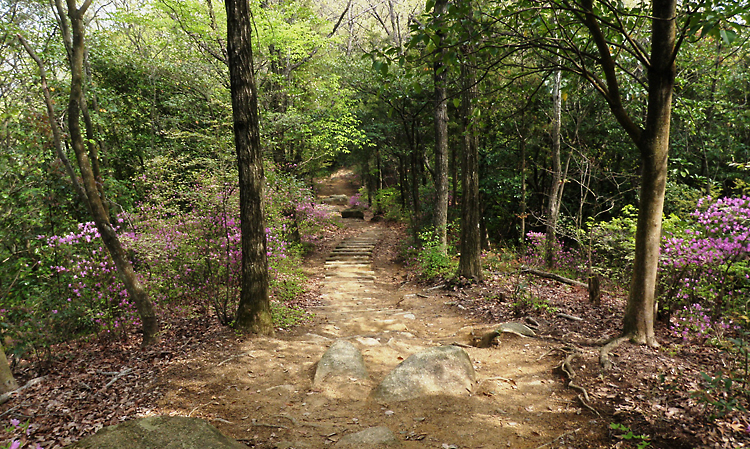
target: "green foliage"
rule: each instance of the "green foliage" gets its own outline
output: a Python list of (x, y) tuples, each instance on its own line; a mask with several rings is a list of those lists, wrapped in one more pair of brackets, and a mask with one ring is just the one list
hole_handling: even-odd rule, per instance
[[(633, 205), (627, 205), (622, 208), (620, 215), (606, 221), (596, 221), (590, 218), (587, 224), (587, 232), (583, 234), (580, 240), (583, 245), (591, 244), (592, 260), (595, 271), (610, 279), (617, 281), (623, 284), (627, 284), (635, 255), (635, 235), (637, 223), (638, 210)], [(662, 229), (663, 233), (675, 232), (685, 226), (681, 218), (673, 214), (662, 219)]]
[(417, 259), (420, 277), (425, 280), (429, 280), (453, 277), (457, 271), (458, 263), (446, 250), (440, 246), (438, 233), (432, 228), (428, 228), (418, 233), (420, 249), (417, 252)]
[(730, 361), (729, 366), (723, 371), (716, 371), (713, 376), (705, 372), (700, 372), (701, 385), (697, 390), (691, 392), (691, 396), (704, 406), (710, 420), (721, 418), (733, 411), (747, 412), (750, 402), (750, 329), (750, 320), (746, 314), (736, 313), (733, 321), (740, 324), (736, 330), (735, 336), (722, 341), (720, 345)]
[(592, 247), (592, 253), (596, 255), (594, 264), (601, 270), (604, 276), (625, 283), (633, 264), (635, 248), (635, 235), (637, 220), (637, 210), (631, 205), (627, 205), (622, 208), (621, 215), (608, 221), (601, 222), (589, 221), (588, 226), (588, 240)]
[(271, 314), (273, 321), (275, 327), (285, 329), (293, 327), (311, 319), (314, 316), (299, 307), (285, 305), (283, 302), (271, 301)]
[(525, 277), (517, 276), (511, 297), (511, 310), (515, 316), (524, 316), (530, 313), (547, 314), (553, 314), (557, 312), (557, 308), (551, 305), (547, 298), (540, 297), (532, 292), (532, 286)]
[(704, 404), (710, 420), (722, 417), (735, 410), (746, 412), (747, 410), (742, 403), (743, 397), (746, 401), (750, 394), (747, 388), (746, 381), (739, 384), (733, 376), (725, 376), (725, 373), (718, 371), (712, 376), (704, 372), (700, 373), (703, 384), (701, 388), (690, 394), (700, 403)]
[(619, 423), (610, 423), (609, 428), (623, 433), (618, 437), (628, 441), (632, 441), (636, 443), (636, 449), (644, 449), (649, 446), (650, 446), (649, 437), (648, 435), (636, 435), (629, 427)]
[(515, 268), (518, 264), (517, 255), (514, 251), (503, 248), (499, 250), (487, 251), (483, 251), (482, 256), (482, 263), (483, 269), (492, 272), (501, 272), (508, 271)]
[(400, 192), (394, 187), (389, 187), (376, 192), (373, 203), (373, 211), (377, 214), (383, 213), (386, 219), (396, 221), (403, 221), (405, 218), (404, 212), (401, 206)]

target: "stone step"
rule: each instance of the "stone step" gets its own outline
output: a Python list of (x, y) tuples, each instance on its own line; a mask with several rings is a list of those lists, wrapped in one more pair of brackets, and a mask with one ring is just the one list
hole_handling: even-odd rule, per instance
[(346, 268), (371, 268), (371, 264), (361, 261), (353, 260), (349, 261), (341, 260), (330, 260), (325, 263), (326, 268), (332, 267), (339, 268), (337, 267)]
[(372, 250), (355, 249), (347, 248), (338, 248), (333, 250), (330, 254), (352, 255), (356, 255), (371, 256), (373, 252)]

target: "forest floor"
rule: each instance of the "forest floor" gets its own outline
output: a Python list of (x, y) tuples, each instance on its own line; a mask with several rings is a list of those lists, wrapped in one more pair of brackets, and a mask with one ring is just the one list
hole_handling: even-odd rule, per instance
[[(585, 289), (542, 278), (522, 276), (517, 270), (490, 271), (483, 284), (446, 286), (419, 284), (401, 262), (399, 248), (405, 236), (403, 226), (390, 223), (345, 219), (342, 226), (324, 235), (303, 266), (310, 279), (307, 293), (297, 304), (315, 314), (308, 322), (270, 337), (242, 335), (219, 325), (205, 313), (165, 322), (161, 344), (140, 351), (136, 335), (126, 341), (88, 340), (57, 346), (46, 364), (24, 362), (17, 365), (20, 383), (36, 378), (37, 382), (0, 406), (0, 422), (16, 419), (29, 424), (28, 431), (9, 428), (4, 437), (16, 437), (48, 449), (62, 447), (105, 426), (145, 415), (170, 414), (204, 418), (228, 435), (254, 448), (330, 448), (344, 435), (374, 426), (388, 426), (401, 440), (404, 448), (635, 448), (640, 439), (610, 429), (610, 423), (620, 423), (646, 438), (655, 448), (750, 447), (749, 417), (735, 412), (715, 422), (706, 421), (702, 406), (689, 393), (700, 388), (700, 373), (728, 363), (720, 350), (678, 343), (663, 326), (657, 329), (661, 349), (622, 345), (613, 352), (614, 368), (602, 372), (596, 340), (618, 334), (625, 296), (605, 290), (600, 307), (591, 306)], [(379, 403), (368, 398), (368, 393), (386, 373), (416, 350), (442, 344), (459, 344), (467, 351), (477, 370), (478, 384), (466, 397), (439, 396), (395, 403)], [(337, 338), (347, 338), (362, 350), (371, 379), (355, 381), (341, 390), (313, 387), (315, 364)], [(365, 234), (378, 240), (372, 257), (372, 280), (349, 286), (344, 299), (325, 259), (341, 240)], [(537, 338), (525, 338), (503, 333), (490, 348), (469, 347), (471, 338), (503, 322), (531, 319), (538, 325)], [(321, 184), (318, 195), (354, 194), (351, 178), (342, 173)], [(543, 298), (548, 307), (521, 309), (514, 304), (521, 287), (535, 298)], [(560, 369), (567, 358), (573, 379)]]

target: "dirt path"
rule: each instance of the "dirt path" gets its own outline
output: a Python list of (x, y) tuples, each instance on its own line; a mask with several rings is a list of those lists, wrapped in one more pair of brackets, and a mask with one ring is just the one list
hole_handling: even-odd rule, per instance
[[(351, 236), (332, 253), (324, 267), (306, 267), (321, 276), (321, 305), (314, 308), (315, 320), (291, 333), (274, 337), (235, 337), (185, 356), (163, 377), (161, 411), (206, 418), (225, 433), (255, 448), (330, 448), (341, 436), (373, 426), (387, 426), (401, 438), (404, 448), (482, 448), (599, 447), (597, 430), (603, 427), (583, 408), (556, 369), (561, 359), (556, 343), (508, 335), (501, 337), (499, 346), (487, 349), (466, 348), (476, 368), (479, 380), (470, 396), (461, 398), (439, 396), (388, 404), (368, 400), (369, 393), (386, 374), (409, 355), (426, 347), (454, 343), (466, 343), (475, 324), (458, 315), (438, 289), (421, 289), (401, 283), (401, 272), (386, 255), (399, 237), (393, 227), (359, 220), (346, 220)], [(355, 380), (337, 391), (314, 389), (312, 381), (316, 363), (331, 344), (342, 337), (351, 341), (363, 354), (371, 378), (365, 381)], [(311, 265), (322, 261), (311, 259)]]

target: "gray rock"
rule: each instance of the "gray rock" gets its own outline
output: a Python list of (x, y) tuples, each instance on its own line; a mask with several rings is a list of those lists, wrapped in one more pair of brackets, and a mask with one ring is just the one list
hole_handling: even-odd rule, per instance
[(347, 218), (364, 219), (364, 213), (362, 210), (356, 209), (346, 209), (341, 211), (341, 214), (342, 218)]
[(367, 379), (369, 376), (361, 353), (352, 343), (347, 340), (336, 340), (329, 348), (318, 363), (313, 382), (316, 387), (321, 385), (330, 379), (343, 377), (348, 378)]
[(529, 337), (535, 337), (536, 335), (534, 331), (530, 328), (522, 323), (514, 322), (506, 322), (508, 323), (503, 323), (498, 326), (497, 332), (502, 333), (512, 333), (520, 336)]
[(401, 442), (391, 430), (386, 427), (372, 427), (356, 433), (346, 435), (337, 442), (334, 447), (341, 449), (366, 449), (389, 448), (397, 448), (402, 446)]
[(223, 435), (215, 428), (202, 419), (177, 416), (154, 416), (135, 420), (127, 421), (117, 425), (102, 428), (95, 434), (81, 440), (67, 448), (74, 449), (202, 449), (208, 448), (217, 449), (248, 449), (244, 445)]
[(349, 197), (347, 195), (341, 194), (336, 194), (322, 199), (322, 202), (328, 204), (345, 204), (349, 201)]
[(471, 392), (476, 376), (473, 365), (466, 351), (456, 346), (443, 346), (427, 349), (418, 353), (413, 354), (392, 370), (378, 386), (372, 392), (371, 397), (376, 400), (389, 401), (402, 401), (429, 395), (440, 395), (463, 396)]

